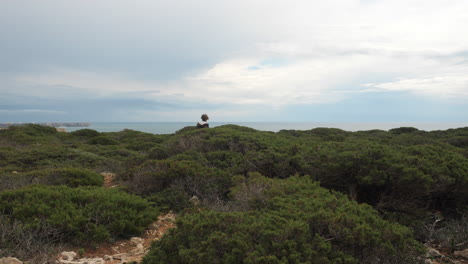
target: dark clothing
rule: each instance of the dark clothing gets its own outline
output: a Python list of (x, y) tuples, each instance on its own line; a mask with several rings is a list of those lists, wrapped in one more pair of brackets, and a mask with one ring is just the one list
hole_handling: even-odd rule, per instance
[(205, 122), (198, 122), (197, 124), (197, 128), (209, 128), (209, 124)]

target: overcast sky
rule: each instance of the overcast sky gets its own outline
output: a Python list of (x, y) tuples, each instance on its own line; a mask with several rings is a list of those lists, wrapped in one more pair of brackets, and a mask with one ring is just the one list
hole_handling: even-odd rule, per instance
[(468, 122), (468, 0), (458, 0), (234, 0), (0, 0), (0, 122), (127, 121), (197, 121), (202, 113), (210, 114), (211, 121), (306, 121), (337, 122), (440, 122), (445, 121)]

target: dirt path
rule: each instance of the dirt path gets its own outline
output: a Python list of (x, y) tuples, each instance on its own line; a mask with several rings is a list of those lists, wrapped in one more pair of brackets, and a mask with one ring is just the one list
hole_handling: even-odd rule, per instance
[(84, 250), (85, 252), (81, 258), (93, 259), (102, 258), (105, 264), (117, 264), (127, 262), (127, 263), (135, 261), (139, 263), (148, 252), (152, 242), (158, 240), (171, 229), (175, 227), (175, 216), (172, 212), (167, 214), (159, 216), (157, 221), (152, 224), (148, 230), (147, 229), (142, 237), (137, 237), (127, 240), (120, 240), (113, 243), (103, 244), (99, 245), (96, 249), (91, 249), (89, 248)]
[[(120, 240), (113, 243), (103, 243), (96, 247), (91, 247), (71, 248), (64, 252), (59, 257), (59, 262), (64, 263), (71, 263), (82, 264), (86, 263), (105, 264), (116, 264), (136, 262), (140, 263), (143, 258), (148, 252), (152, 242), (158, 240), (168, 232), (172, 228), (176, 226), (175, 221), (176, 215), (171, 212), (169, 213), (158, 217), (157, 221), (153, 222), (141, 237), (136, 237), (126, 240)], [(100, 174), (104, 177), (104, 188), (112, 188), (118, 186), (115, 182), (116, 174), (108, 172), (104, 172)]]

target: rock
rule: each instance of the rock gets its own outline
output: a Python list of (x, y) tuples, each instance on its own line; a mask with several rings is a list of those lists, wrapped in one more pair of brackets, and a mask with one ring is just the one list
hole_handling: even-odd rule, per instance
[(434, 262), (430, 259), (425, 259), (425, 262), (423, 263), (428, 264), (434, 264)]
[(23, 264), (23, 262), (22, 262), (16, 258), (10, 257), (3, 257), (5, 258), (0, 258), (0, 264)]
[(83, 264), (105, 264), (105, 261), (101, 258), (95, 258), (91, 259), (80, 259), (80, 261), (83, 261)]
[(455, 251), (454, 254), (455, 256), (460, 257), (467, 259), (468, 259), (468, 249), (466, 249), (462, 251)]
[(199, 199), (198, 197), (194, 195), (195, 196), (192, 196), (189, 200), (189, 204), (190, 202), (193, 206), (197, 207), (200, 203)]
[(73, 261), (63, 260), (59, 260), (60, 263), (65, 264), (105, 264), (105, 261), (101, 258), (94, 258), (90, 259), (86, 258), (82, 258), (84, 259), (81, 259)]
[(432, 248), (428, 248), (428, 250), (426, 254), (427, 257), (434, 257), (439, 258), (443, 256), (437, 249)]
[(61, 253), (62, 259), (65, 260), (71, 261), (74, 260), (74, 259), (77, 255), (78, 254), (73, 251), (67, 252), (65, 251)]
[(125, 261), (128, 257), (129, 256), (125, 253), (119, 253), (121, 254), (117, 254), (110, 256), (115, 260), (120, 260)]
[(120, 250), (119, 252), (118, 247), (112, 247), (112, 250), (117, 253), (120, 253)]
[(144, 243), (144, 239), (139, 237), (132, 237), (130, 241), (132, 243), (135, 245), (142, 244)]
[(141, 244), (141, 243), (137, 245), (137, 247), (131, 250), (130, 250), (129, 254), (134, 256), (135, 255), (140, 255), (145, 253), (145, 250), (143, 244)]

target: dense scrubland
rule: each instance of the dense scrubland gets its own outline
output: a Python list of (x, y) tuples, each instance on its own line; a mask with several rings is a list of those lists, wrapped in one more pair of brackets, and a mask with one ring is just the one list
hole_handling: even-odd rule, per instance
[[(13, 255), (23, 259), (42, 260), (64, 245), (92, 245), (138, 235), (161, 213), (171, 210), (178, 213), (177, 228), (154, 244), (144, 263), (379, 263), (419, 263), (424, 252), (423, 244), (437, 244), (452, 251), (466, 248), (468, 239), (468, 128), (428, 132), (410, 128), (398, 128), (387, 131), (378, 130), (351, 132), (329, 128), (318, 128), (306, 131), (284, 130), (276, 133), (259, 131), (245, 127), (229, 125), (208, 129), (185, 128), (171, 135), (155, 135), (129, 130), (107, 133), (84, 129), (69, 133), (57, 132), (55, 128), (27, 124), (0, 131), (0, 257)], [(103, 188), (102, 171), (118, 174), (119, 188)]]

